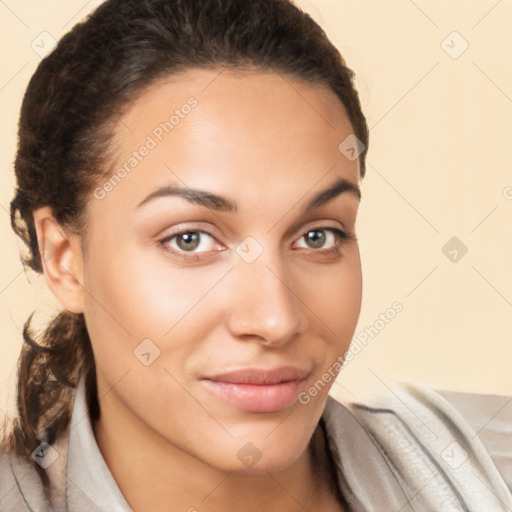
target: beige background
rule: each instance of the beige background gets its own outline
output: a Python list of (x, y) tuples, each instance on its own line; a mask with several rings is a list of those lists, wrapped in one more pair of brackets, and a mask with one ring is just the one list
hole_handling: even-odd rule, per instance
[[(421, 381), (437, 386), (512, 394), (512, 229), (512, 154), (510, 150), (512, 127), (512, 1), (340, 0), (304, 0), (297, 2), (322, 25), (358, 76), (357, 83), (372, 133), (359, 227), (365, 281), (363, 309), (356, 335), (365, 331), (396, 301), (404, 306), (400, 313), (374, 335), (343, 371), (333, 392), (358, 394), (366, 386), (386, 386), (392, 379)], [(22, 323), (35, 308), (42, 322), (55, 304), (39, 277), (24, 274), (18, 256), (20, 244), (10, 230), (8, 210), (14, 184), (12, 167), (15, 151), (17, 118), (23, 91), (41, 56), (50, 44), (101, 2), (80, 0), (52, 1), (7, 0), (0, 2), (1, 101), (0, 136), (0, 313), (1, 345), (0, 368), (0, 410), (12, 407), (16, 359), (20, 349)], [(447, 256), (441, 250), (454, 235), (469, 249), (466, 255), (452, 253)]]

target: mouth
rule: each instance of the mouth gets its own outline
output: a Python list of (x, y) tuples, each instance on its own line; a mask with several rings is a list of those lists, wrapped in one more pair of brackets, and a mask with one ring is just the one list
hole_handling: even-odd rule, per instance
[(295, 403), (309, 372), (297, 367), (288, 366), (271, 369), (248, 368), (212, 376), (202, 379), (203, 384), (211, 391), (233, 405), (248, 412), (261, 413), (277, 412), (287, 408)]

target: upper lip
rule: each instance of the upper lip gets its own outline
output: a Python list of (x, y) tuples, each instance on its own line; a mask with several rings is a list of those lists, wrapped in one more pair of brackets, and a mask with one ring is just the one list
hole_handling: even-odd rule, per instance
[(208, 380), (237, 384), (271, 385), (285, 382), (301, 380), (305, 379), (309, 372), (298, 367), (290, 366), (284, 366), (271, 369), (261, 368), (246, 368), (214, 375), (206, 378)]

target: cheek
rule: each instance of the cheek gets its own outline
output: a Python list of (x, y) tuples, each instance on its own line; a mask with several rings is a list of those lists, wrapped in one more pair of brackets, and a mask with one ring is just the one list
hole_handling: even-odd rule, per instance
[[(311, 321), (314, 325), (321, 341), (316, 347), (315, 352), (316, 364), (314, 373), (299, 397), (300, 403), (309, 410), (312, 416), (319, 417), (325, 405), (329, 391), (333, 385), (341, 369), (345, 354), (348, 349), (356, 327), (361, 307), (362, 287), (362, 277), (359, 251), (356, 244), (346, 251), (344, 259), (337, 268), (331, 267), (321, 271), (315, 276), (309, 274), (310, 284), (304, 291), (314, 313), (310, 315)], [(311, 286), (311, 281), (315, 277), (317, 281), (317, 286)]]
[[(361, 308), (362, 286), (362, 279), (360, 257), (358, 248), (355, 244), (345, 251), (344, 257), (340, 264), (317, 269), (315, 274), (309, 273), (307, 282), (303, 280), (303, 293), (304, 301), (311, 311), (310, 322), (321, 341), (316, 348), (315, 355), (317, 363), (314, 376), (309, 384), (316, 386), (312, 393), (309, 397), (320, 411), (337, 374), (341, 367), (340, 363), (348, 349), (356, 327)], [(322, 380), (319, 385), (313, 385), (318, 379)]]
[[(197, 348), (198, 333), (208, 332), (218, 315), (213, 304), (206, 311), (202, 306), (205, 297), (226, 270), (222, 268), (208, 267), (191, 270), (169, 265), (157, 250), (142, 250), (128, 244), (109, 242), (91, 248), (85, 271), (85, 316), (98, 365), (124, 369), (114, 370), (116, 374), (128, 368), (137, 368), (140, 364), (134, 353), (143, 340), (149, 339), (156, 345), (153, 350), (163, 356), (158, 363), (166, 359), (179, 365), (192, 352)], [(198, 323), (198, 311), (201, 315)]]
[(345, 262), (337, 279), (333, 279), (332, 283), (328, 284), (327, 289), (333, 299), (331, 303), (331, 313), (337, 318), (340, 323), (345, 323), (345, 329), (349, 332), (351, 338), (360, 313), (362, 294), (362, 278), (360, 256), (358, 246), (356, 244), (347, 252)]
[(317, 324), (319, 328), (323, 324), (324, 328), (322, 332), (325, 338), (335, 343), (346, 340), (352, 336), (360, 313), (362, 289), (362, 279), (359, 252), (357, 245), (353, 244), (350, 248), (346, 248), (342, 261), (335, 265), (320, 265), (315, 268), (310, 268), (306, 271), (302, 270), (297, 278), (300, 283), (300, 297), (304, 302), (307, 308), (313, 313), (311, 321)]

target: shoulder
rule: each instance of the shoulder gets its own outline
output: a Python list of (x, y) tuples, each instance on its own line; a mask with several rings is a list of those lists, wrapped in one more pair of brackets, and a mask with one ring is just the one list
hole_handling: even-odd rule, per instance
[[(423, 385), (398, 383), (360, 399), (329, 399), (324, 414), (327, 426), (333, 436), (333, 442), (349, 454), (354, 450), (353, 465), (367, 466), (365, 472), (379, 464), (379, 475), (387, 474), (389, 482), (396, 484), (395, 479), (406, 496), (422, 495), (427, 503), (435, 503), (436, 499), (479, 506), (487, 506), (489, 510), (502, 510), (503, 503), (512, 508), (511, 487), (511, 460), (512, 404), (509, 397), (468, 393), (435, 391)], [(351, 443), (344, 445), (341, 423), (349, 425)], [(340, 434), (332, 434), (338, 428)]]
[(21, 457), (4, 451), (0, 451), (0, 510), (8, 512), (13, 511), (18, 511), (23, 512), (32, 510), (27, 504), (27, 500), (40, 503), (40, 510), (44, 510), (45, 499), (41, 481), (35, 469)]
[(442, 389), (437, 389), (436, 392), (458, 411), (484, 446), (512, 493), (512, 396), (499, 394), (464, 392)]
[(66, 462), (65, 439), (59, 439), (51, 446), (47, 443), (41, 443), (33, 454), (37, 459), (7, 451), (0, 446), (0, 510), (8, 512), (23, 512), (27, 511), (48, 512), (55, 512), (65, 510), (63, 491), (65, 487), (65, 466)]

